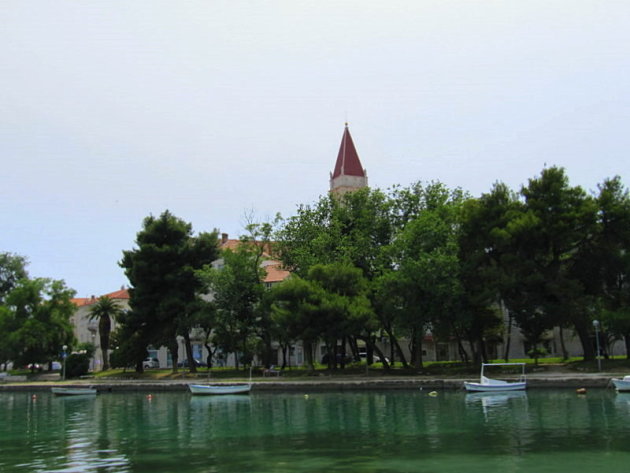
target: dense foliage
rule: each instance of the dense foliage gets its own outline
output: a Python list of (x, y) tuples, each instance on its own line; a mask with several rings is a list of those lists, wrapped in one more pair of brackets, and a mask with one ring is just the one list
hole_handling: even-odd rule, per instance
[[(114, 359), (135, 365), (137, 371), (143, 371), (142, 363), (149, 345), (170, 347), (173, 358), (173, 368), (177, 370), (177, 335), (184, 338), (188, 361), (193, 359), (190, 338), (191, 329), (196, 325), (195, 319), (201, 283), (194, 272), (218, 258), (217, 232), (193, 234), (191, 225), (165, 211), (158, 217), (149, 216), (144, 220), (142, 229), (136, 237), (137, 248), (124, 252), (121, 264), (131, 285), (129, 290), (131, 310), (119, 316), (119, 332), (116, 336), (118, 353)], [(196, 370), (193, 364), (190, 369)]]
[(26, 258), (6, 253), (2, 253), (0, 257), (0, 364), (10, 360), (17, 366), (24, 366), (37, 363), (48, 363), (59, 358), (63, 345), (72, 346), (73, 336), (70, 318), (76, 309), (71, 300), (75, 292), (66, 287), (64, 282), (43, 278), (30, 279), (26, 270)]
[[(544, 353), (542, 342), (550, 328), (572, 329), (581, 342), (585, 359), (595, 357), (592, 341), (593, 319), (602, 320), (607, 341), (622, 338), (630, 345), (629, 273), (630, 269), (630, 199), (619, 178), (607, 180), (599, 186), (599, 195), (588, 195), (582, 188), (570, 186), (563, 168), (546, 168), (517, 193), (497, 182), (490, 192), (475, 198), (437, 183), (393, 189), (387, 193), (365, 189), (337, 198), (328, 195), (312, 205), (299, 207), (296, 215), (288, 219), (277, 234), (278, 255), (295, 274), (305, 278), (304, 282), (287, 281), (287, 289), (277, 288), (276, 318), (288, 327), (302, 317), (317, 313), (319, 288), (307, 284), (309, 272), (318, 265), (345, 263), (361, 270), (367, 282), (370, 302), (378, 323), (367, 335), (364, 327), (355, 327), (351, 333), (338, 331), (339, 337), (365, 341), (369, 349), (377, 337), (388, 336), (392, 347), (391, 357), (418, 367), (422, 365), (422, 341), (428, 336), (447, 342), (456, 341), (462, 359), (487, 360), (489, 343), (501, 341), (508, 355), (511, 329), (515, 324), (523, 334), (534, 358)], [(311, 334), (315, 325), (309, 324), (307, 336), (292, 331), (292, 338), (326, 339), (325, 327)], [(411, 358), (406, 360), (398, 342), (403, 338), (408, 341)]]
[[(208, 348), (208, 365), (232, 352), (239, 364), (249, 364), (255, 355), (268, 367), (272, 362), (272, 342), (281, 345), (285, 367), (289, 346), (301, 340), (308, 366), (315, 367), (314, 346), (321, 344), (329, 368), (336, 369), (367, 354), (368, 361), (381, 360), (387, 368), (393, 360), (407, 366), (422, 367), (425, 340), (456, 344), (462, 361), (487, 361), (491, 345), (501, 344), (506, 358), (510, 350), (512, 327), (519, 328), (534, 359), (544, 354), (544, 342), (552, 328), (572, 331), (580, 341), (585, 359), (594, 359), (593, 320), (601, 321), (604, 345), (622, 339), (630, 349), (630, 197), (620, 178), (607, 179), (592, 194), (570, 184), (563, 168), (545, 168), (517, 192), (498, 182), (487, 193), (475, 198), (437, 182), (380, 190), (363, 189), (337, 197), (328, 195), (309, 205), (301, 205), (293, 216), (273, 224), (250, 224), (240, 244), (219, 252), (217, 232), (193, 235), (191, 225), (167, 212), (145, 218), (133, 250), (125, 251), (121, 263), (130, 282), (130, 311), (120, 312), (109, 300), (100, 300), (91, 313), (98, 321), (105, 353), (111, 319), (116, 318), (119, 329), (112, 334), (113, 366), (134, 366), (141, 371), (147, 347), (168, 346), (177, 368), (177, 336), (184, 339), (188, 359), (192, 359), (191, 333)], [(27, 278), (24, 258), (6, 253), (0, 256), (0, 359), (41, 362), (53, 358), (62, 344), (71, 344), (69, 291), (61, 282)], [(265, 261), (276, 258), (293, 275), (269, 290), (265, 282)], [(378, 341), (388, 339), (391, 352), (382, 354)]]

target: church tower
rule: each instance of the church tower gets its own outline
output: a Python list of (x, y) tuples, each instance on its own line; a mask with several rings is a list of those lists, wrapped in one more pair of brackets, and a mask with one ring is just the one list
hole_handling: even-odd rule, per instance
[(367, 174), (361, 163), (351, 136), (348, 127), (347, 122), (346, 124), (334, 170), (330, 175), (330, 192), (334, 195), (340, 196), (348, 192), (368, 186)]

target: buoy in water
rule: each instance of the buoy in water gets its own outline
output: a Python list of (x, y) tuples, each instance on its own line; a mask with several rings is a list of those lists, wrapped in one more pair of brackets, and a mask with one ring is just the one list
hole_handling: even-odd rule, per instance
[(436, 397), (438, 395), (437, 391), (432, 391), (429, 393), (427, 394), (432, 397)]
[(587, 392), (586, 388), (578, 388), (577, 390), (576, 388), (576, 393), (582, 395), (587, 393)]
[(308, 393), (307, 395), (306, 393), (304, 396), (305, 399), (308, 399), (309, 397)]
[(32, 400), (36, 400), (37, 399), (37, 395), (35, 394), (34, 394), (31, 396)]
[(152, 394), (150, 394), (146, 396), (147, 400), (151, 401), (153, 398)]

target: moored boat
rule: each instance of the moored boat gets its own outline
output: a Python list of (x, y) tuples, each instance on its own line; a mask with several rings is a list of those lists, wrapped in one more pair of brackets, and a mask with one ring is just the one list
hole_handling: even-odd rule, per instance
[(52, 387), (51, 390), (53, 394), (60, 396), (68, 396), (91, 395), (97, 395), (97, 390), (93, 388), (85, 388), (63, 387)]
[(246, 384), (215, 384), (209, 385), (189, 384), (188, 386), (191, 393), (197, 395), (219, 395), (242, 394), (248, 394), (251, 390), (252, 385), (250, 383)]
[[(481, 369), (480, 382), (464, 382), (465, 389), (470, 392), (497, 392), (512, 391), (525, 390), (526, 388), (525, 363), (483, 363)], [(496, 366), (521, 366), (522, 372), (518, 380), (516, 381), (506, 381), (485, 377), (484, 370), (488, 367), (494, 367)]]
[(619, 392), (630, 392), (630, 376), (624, 376), (624, 377), (620, 379), (614, 378), (611, 380), (615, 387), (618, 393)]

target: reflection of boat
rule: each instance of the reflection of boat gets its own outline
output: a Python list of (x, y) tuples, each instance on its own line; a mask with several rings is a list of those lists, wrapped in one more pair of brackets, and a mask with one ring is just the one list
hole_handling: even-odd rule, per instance
[[(480, 382), (464, 382), (464, 385), (467, 391), (472, 392), (492, 392), (515, 391), (526, 389), (525, 363), (497, 363), (487, 364), (483, 363), (481, 369)], [(493, 366), (521, 366), (522, 372), (518, 381), (506, 381), (489, 378), (484, 375), (485, 368)]]
[(489, 407), (507, 404), (510, 399), (524, 399), (528, 397), (525, 391), (521, 390), (522, 391), (506, 391), (498, 393), (492, 392), (475, 392), (466, 394), (466, 403), (481, 403), (483, 407)]
[(213, 396), (192, 396), (190, 399), (191, 405), (203, 406), (210, 405), (214, 405), (218, 406), (235, 404), (240, 405), (249, 404), (251, 401), (251, 397), (238, 394), (225, 394), (227, 395)]
[(219, 384), (207, 385), (189, 384), (188, 387), (192, 394), (201, 395), (225, 395), (244, 394), (248, 394), (251, 390), (252, 385), (250, 383), (246, 384), (239, 384), (227, 385)]
[(83, 388), (61, 387), (53, 387), (51, 389), (53, 394), (60, 396), (65, 396), (96, 395), (98, 390), (91, 388)]
[(618, 392), (615, 397), (614, 401), (616, 409), (626, 416), (630, 416), (630, 392)]
[(615, 387), (618, 392), (630, 392), (630, 376), (625, 376), (621, 379), (614, 378), (611, 380)]

